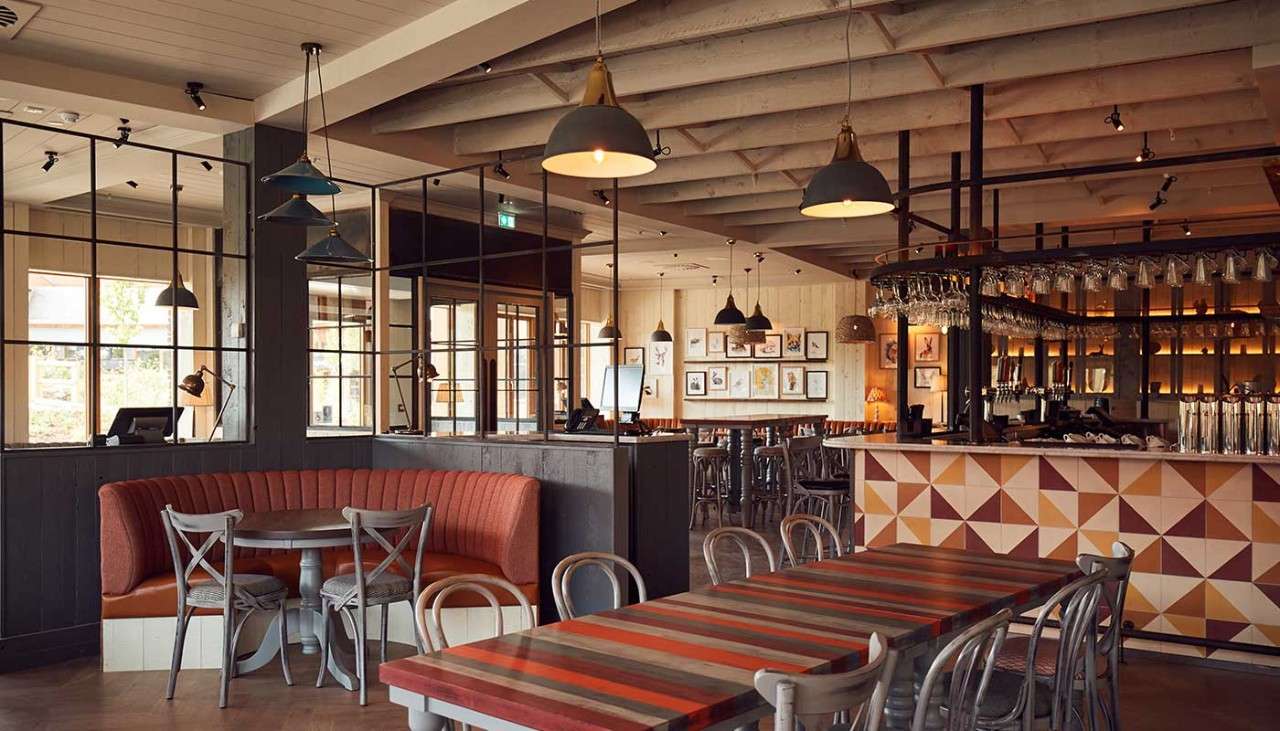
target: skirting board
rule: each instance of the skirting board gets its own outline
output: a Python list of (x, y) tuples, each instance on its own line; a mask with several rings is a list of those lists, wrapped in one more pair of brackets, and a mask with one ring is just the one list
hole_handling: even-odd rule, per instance
[[(168, 670), (171, 662), (176, 623), (175, 617), (104, 619), (102, 623), (102, 668), (104, 672), (155, 670)], [(223, 620), (221, 616), (195, 616), (189, 625), (183, 652), (183, 669), (219, 668)], [(495, 636), (495, 617), (490, 607), (442, 609), (441, 621), (446, 637), (452, 646)], [(414, 644), (415, 629), (410, 605), (404, 601), (389, 606), (388, 640), (404, 644)], [(237, 653), (243, 654), (256, 648), (275, 614), (256, 611), (247, 621), (242, 631)], [(517, 607), (503, 607), (503, 625), (506, 632), (528, 629), (520, 621)], [(368, 638), (377, 639), (381, 628), (381, 609), (371, 608), (368, 612)], [(296, 644), (299, 640), (296, 629), (291, 626), (289, 641)], [(353, 629), (344, 622), (348, 636), (354, 636)]]

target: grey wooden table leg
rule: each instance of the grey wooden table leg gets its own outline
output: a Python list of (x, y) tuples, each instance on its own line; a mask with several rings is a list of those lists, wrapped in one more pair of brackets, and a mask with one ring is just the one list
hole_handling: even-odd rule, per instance
[(913, 719), (915, 703), (915, 673), (914, 664), (910, 658), (899, 657), (895, 666), (884, 704), (884, 716), (882, 728), (892, 731), (909, 731)]
[(936, 655), (936, 647), (931, 646), (930, 651), (915, 659), (915, 670), (913, 684), (913, 689), (916, 704), (925, 703), (928, 708), (925, 719), (925, 728), (931, 730), (944, 728), (944, 720), (941, 713), (944, 683), (940, 682), (934, 683), (929, 698), (919, 698), (919, 692), (925, 676)]
[(305, 548), (301, 550), (299, 588), (302, 609), (300, 613), (298, 625), (299, 636), (303, 654), (316, 654), (320, 650), (314, 619), (319, 616), (321, 605), (319, 594), (323, 578), (323, 568), (320, 548)]

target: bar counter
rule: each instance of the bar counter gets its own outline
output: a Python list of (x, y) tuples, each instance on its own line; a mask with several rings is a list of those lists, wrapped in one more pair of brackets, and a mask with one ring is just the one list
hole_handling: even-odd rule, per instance
[(1070, 559), (1083, 552), (1109, 554), (1114, 541), (1126, 542), (1136, 553), (1125, 617), (1134, 626), (1126, 646), (1280, 667), (1280, 456), (1194, 454), (1005, 444), (959, 444), (930, 440), (906, 440), (890, 434), (829, 438), (823, 443), (829, 448), (850, 449), (855, 507), (853, 538), (857, 548), (905, 542), (1034, 557)]

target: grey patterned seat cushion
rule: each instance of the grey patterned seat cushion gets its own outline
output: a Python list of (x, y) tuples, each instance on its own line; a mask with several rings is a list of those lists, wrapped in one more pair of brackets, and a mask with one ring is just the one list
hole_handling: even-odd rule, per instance
[[(236, 587), (255, 597), (266, 597), (278, 593), (287, 593), (287, 587), (275, 576), (256, 574), (235, 574), (233, 580)], [(223, 587), (211, 580), (191, 587), (188, 596), (188, 602), (194, 606), (211, 607), (221, 607), (224, 600)]]
[[(386, 571), (373, 580), (366, 588), (366, 604), (378, 604), (404, 600), (411, 598), (413, 588), (412, 581), (405, 577)], [(356, 587), (356, 576), (353, 572), (334, 576), (326, 580), (321, 588), (321, 595), (334, 601), (340, 600)], [(354, 596), (350, 603), (355, 603)]]

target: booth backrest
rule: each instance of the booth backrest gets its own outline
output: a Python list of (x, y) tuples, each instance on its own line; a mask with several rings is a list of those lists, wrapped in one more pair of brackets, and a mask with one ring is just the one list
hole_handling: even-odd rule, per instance
[[(507, 579), (517, 584), (537, 582), (538, 548), (538, 480), (522, 475), (465, 471), (366, 469), (342, 469), (204, 474), (160, 477), (111, 483), (100, 487), (102, 592), (106, 595), (126, 594), (149, 576), (173, 571), (159, 512), (169, 503), (180, 512), (205, 513), (239, 508), (247, 513), (291, 509), (356, 507), (381, 510), (404, 509), (425, 503), (434, 505), (428, 551), (471, 556), (499, 565)], [(236, 556), (271, 553), (264, 549), (238, 549)]]

